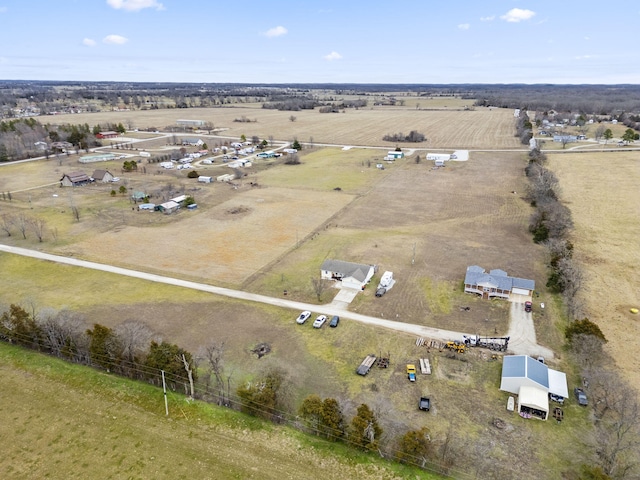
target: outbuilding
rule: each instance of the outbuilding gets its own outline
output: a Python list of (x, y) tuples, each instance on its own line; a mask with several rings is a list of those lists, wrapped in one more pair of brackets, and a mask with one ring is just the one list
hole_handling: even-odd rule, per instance
[(162, 211), (165, 214), (169, 214), (173, 213), (179, 209), (180, 205), (179, 204), (175, 202), (170, 200), (170, 201), (163, 203), (158, 206), (158, 210)]
[(80, 186), (85, 185), (91, 182), (91, 180), (89, 176), (82, 172), (71, 172), (71, 173), (63, 175), (60, 181), (61, 186), (70, 187)]
[(523, 417), (547, 420), (549, 410), (548, 395), (553, 394), (564, 398), (568, 397), (568, 391), (565, 373), (551, 369), (545, 364), (531, 357), (524, 355), (512, 355), (503, 357), (503, 363), (500, 390), (518, 395), (518, 411)]
[(212, 183), (213, 181), (213, 177), (209, 176), (199, 176), (198, 178), (198, 182), (203, 183)]
[(110, 171), (100, 169), (97, 169), (93, 172), (92, 177), (95, 181), (104, 183), (108, 183), (112, 182), (115, 177), (109, 172)]

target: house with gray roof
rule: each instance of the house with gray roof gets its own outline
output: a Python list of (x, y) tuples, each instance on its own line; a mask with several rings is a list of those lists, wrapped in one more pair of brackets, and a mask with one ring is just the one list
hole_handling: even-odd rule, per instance
[(486, 299), (498, 298), (509, 299), (511, 294), (531, 296), (535, 289), (535, 281), (533, 280), (508, 276), (506, 271), (498, 269), (491, 270), (487, 274), (486, 270), (478, 266), (469, 266), (466, 271), (464, 292), (469, 293), (475, 293)]
[(376, 267), (373, 265), (360, 264), (338, 260), (328, 260), (324, 261), (321, 267), (321, 279), (340, 281), (342, 287), (357, 289), (361, 291), (375, 274)]
[(86, 174), (82, 172), (76, 171), (78, 172), (72, 172), (68, 174), (64, 174), (60, 180), (60, 185), (65, 187), (74, 186), (72, 187), (79, 186), (89, 184), (91, 181), (90, 177)]

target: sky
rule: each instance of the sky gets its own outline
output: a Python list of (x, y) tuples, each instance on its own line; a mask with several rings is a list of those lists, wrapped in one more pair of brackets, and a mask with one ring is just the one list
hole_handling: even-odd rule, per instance
[(449, 84), (477, 83), (640, 84), (640, 51), (634, 38), (640, 21), (640, 1), (619, 0), (612, 6), (597, 0), (382, 0), (244, 0), (0, 0), (0, 80), (21, 80), (229, 83), (390, 83)]

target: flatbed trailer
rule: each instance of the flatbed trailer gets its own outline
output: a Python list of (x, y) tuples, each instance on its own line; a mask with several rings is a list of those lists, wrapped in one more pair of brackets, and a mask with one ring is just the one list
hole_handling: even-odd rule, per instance
[(368, 373), (371, 368), (375, 363), (377, 358), (374, 354), (369, 354), (363, 361), (357, 369), (356, 372), (358, 374), (364, 376)]

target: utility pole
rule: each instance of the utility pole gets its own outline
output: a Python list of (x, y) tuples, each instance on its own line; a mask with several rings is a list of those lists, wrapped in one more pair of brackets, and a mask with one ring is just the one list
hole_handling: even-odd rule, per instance
[(413, 248), (412, 265), (414, 265), (415, 261), (416, 244), (414, 241)]

